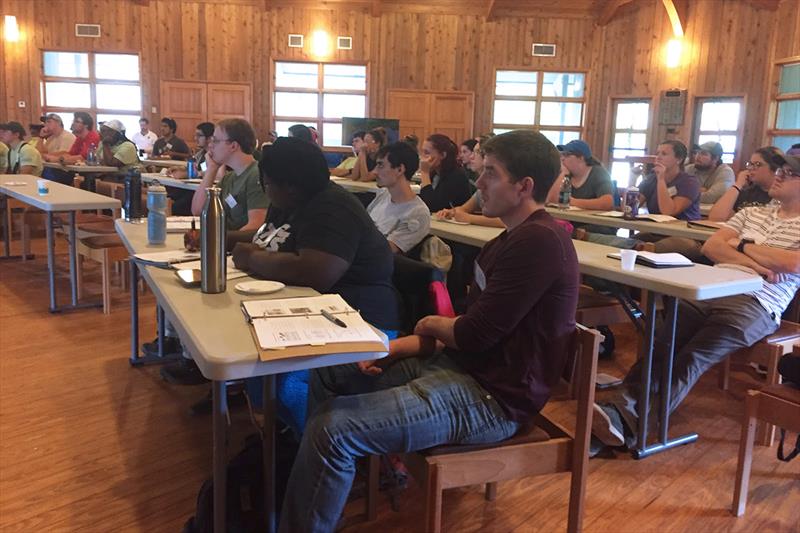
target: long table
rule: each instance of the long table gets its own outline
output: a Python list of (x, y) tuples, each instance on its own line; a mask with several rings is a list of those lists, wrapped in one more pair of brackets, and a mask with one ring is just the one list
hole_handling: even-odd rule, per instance
[[(670, 439), (668, 435), (670, 402), (677, 306), (679, 299), (705, 300), (757, 291), (762, 287), (762, 280), (759, 276), (736, 270), (696, 264), (690, 267), (658, 269), (636, 265), (633, 271), (627, 272), (622, 270), (620, 261), (608, 257), (609, 253), (617, 252), (615, 248), (595, 243), (573, 240), (581, 273), (652, 292), (644, 311), (645, 333), (642, 348), (642, 391), (638, 406), (640, 416), (637, 448), (632, 453), (638, 459), (680, 445), (692, 442), (698, 438), (696, 433)], [(665, 300), (667, 338), (664, 369), (660, 388), (659, 443), (648, 445), (649, 392), (652, 376), (652, 363), (654, 354), (656, 303), (659, 295), (663, 295)], [(431, 223), (431, 232), (439, 237), (474, 246), (480, 247), (501, 233), (503, 229), (469, 225), (458, 225), (433, 219)]]
[(145, 159), (140, 162), (146, 166), (153, 166), (163, 168), (186, 168), (187, 162), (185, 161), (165, 159)]
[[(376, 193), (379, 189), (377, 182), (370, 182), (354, 181), (349, 179), (336, 177), (330, 177), (331, 181), (335, 182), (350, 192), (356, 192), (360, 193), (364, 192), (371, 193)], [(413, 183), (411, 185), (412, 190), (418, 194), (420, 191), (420, 185)]]
[[(38, 176), (29, 175), (0, 175), (0, 194), (14, 198), (33, 207), (43, 210), (46, 215), (46, 235), (48, 258), (50, 300), (49, 311), (54, 312), (82, 307), (78, 301), (77, 282), (76, 212), (82, 210), (115, 209), (121, 208), (119, 200), (48, 180), (49, 194), (39, 196), (37, 185)], [(55, 281), (54, 231), (53, 214), (57, 212), (67, 212), (69, 220), (69, 251), (71, 294), (71, 306), (58, 306)], [(7, 227), (4, 233), (4, 243), (6, 256), (10, 255), (10, 245), (9, 241), (10, 227)], [(3, 201), (3, 204), (7, 210), (7, 203)]]
[(116, 173), (120, 171), (118, 167), (99, 165), (90, 165), (82, 164), (84, 165), (71, 164), (63, 165), (59, 163), (51, 162), (44, 162), (43, 166), (47, 168), (52, 168), (67, 171), (74, 172), (78, 174), (95, 174)]
[(641, 232), (645, 232), (668, 236), (683, 237), (701, 241), (705, 241), (713, 234), (714, 230), (688, 226), (688, 222), (681, 220), (661, 223), (643, 219), (629, 220), (618, 217), (601, 216), (597, 214), (605, 211), (584, 210), (572, 209), (566, 210), (550, 207), (545, 208), (553, 217), (572, 222), (617, 228), (629, 229)]
[[(275, 505), (274, 466), (275, 412), (275, 374), (383, 358), (388, 353), (333, 354), (295, 357), (261, 362), (248, 326), (240, 310), (240, 302), (244, 300), (310, 296), (318, 294), (312, 288), (288, 287), (271, 295), (247, 296), (236, 293), (233, 285), (250, 278), (243, 278), (228, 282), (226, 292), (219, 294), (203, 294), (199, 288), (184, 288), (171, 270), (147, 266), (137, 267), (136, 261), (131, 261), (131, 286), (135, 287), (140, 273), (157, 298), (158, 305), (179, 334), (181, 340), (206, 378), (212, 380), (213, 420), (214, 531), (218, 533), (225, 531), (226, 444), (227, 408), (226, 384), (228, 380), (265, 376), (265, 402), (264, 452), (265, 464), (265, 501), (270, 531), (274, 531)], [(183, 248), (182, 235), (168, 233), (165, 245), (152, 246), (147, 243), (147, 223), (130, 223), (117, 219), (116, 228), (130, 254)], [(133, 365), (138, 357), (138, 297), (132, 289), (132, 325), (131, 340)]]
[(150, 185), (152, 182), (157, 181), (162, 185), (187, 190), (194, 191), (198, 189), (201, 181), (200, 179), (183, 179), (173, 178), (169, 176), (158, 173), (142, 173), (141, 176), (143, 182)]

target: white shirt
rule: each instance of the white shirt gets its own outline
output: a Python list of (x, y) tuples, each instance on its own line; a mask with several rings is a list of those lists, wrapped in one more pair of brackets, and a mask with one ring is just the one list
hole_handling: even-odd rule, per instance
[(416, 195), (412, 200), (401, 203), (393, 203), (388, 189), (380, 189), (373, 200), (366, 209), (379, 231), (391, 242), (404, 252), (408, 252), (428, 235), (430, 227), (430, 211), (425, 203)]
[(136, 146), (138, 150), (143, 150), (149, 154), (152, 150), (154, 144), (158, 137), (153, 131), (148, 131), (147, 135), (142, 135), (141, 131), (137, 131), (132, 137), (131, 141), (132, 140)]
[[(787, 250), (800, 250), (800, 216), (786, 219), (777, 216), (780, 205), (770, 204), (766, 206), (744, 208), (723, 224), (738, 232), (740, 239), (751, 239), (757, 244)], [(773, 314), (773, 318), (779, 323), (783, 312), (788, 306), (800, 286), (800, 274), (779, 273), (775, 283), (764, 282), (761, 290), (752, 294), (767, 311)]]

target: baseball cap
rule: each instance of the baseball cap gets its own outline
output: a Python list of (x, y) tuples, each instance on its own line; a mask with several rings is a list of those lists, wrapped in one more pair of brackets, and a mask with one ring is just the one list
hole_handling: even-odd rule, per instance
[(718, 158), (721, 158), (723, 153), (723, 149), (720, 143), (711, 141), (704, 143), (699, 146), (699, 151), (704, 151)]
[(125, 127), (122, 122), (116, 119), (112, 119), (101, 123), (101, 127), (106, 127), (121, 133), (125, 133)]
[(63, 120), (58, 114), (52, 113), (48, 113), (50, 114), (45, 115), (44, 119), (45, 121), (49, 120), (53, 120), (57, 122), (62, 126), (63, 126)]
[(592, 157), (591, 150), (586, 142), (579, 140), (573, 140), (564, 145), (557, 145), (557, 149), (561, 152), (568, 152), (582, 155), (586, 161)]
[(800, 157), (788, 155), (784, 155), (783, 158), (785, 162), (784, 165), (789, 165), (792, 169), (794, 173), (800, 175)]

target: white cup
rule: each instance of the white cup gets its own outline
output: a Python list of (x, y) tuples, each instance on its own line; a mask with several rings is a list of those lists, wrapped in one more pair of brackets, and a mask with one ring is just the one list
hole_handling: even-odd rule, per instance
[(39, 195), (45, 195), (49, 194), (49, 181), (45, 179), (37, 179), (37, 190)]
[(625, 250), (620, 250), (621, 262), (621, 267), (623, 271), (633, 271), (636, 261), (637, 251), (635, 250), (623, 249)]

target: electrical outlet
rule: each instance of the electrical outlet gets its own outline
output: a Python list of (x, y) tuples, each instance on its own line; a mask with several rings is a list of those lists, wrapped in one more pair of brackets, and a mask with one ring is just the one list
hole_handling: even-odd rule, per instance
[(21, 108), (25, 108), (26, 106), (26, 102), (23, 100), (21, 100), (17, 102), (18, 107)]
[(151, 113), (156, 114), (157, 112), (157, 107), (153, 106), (151, 108)]

